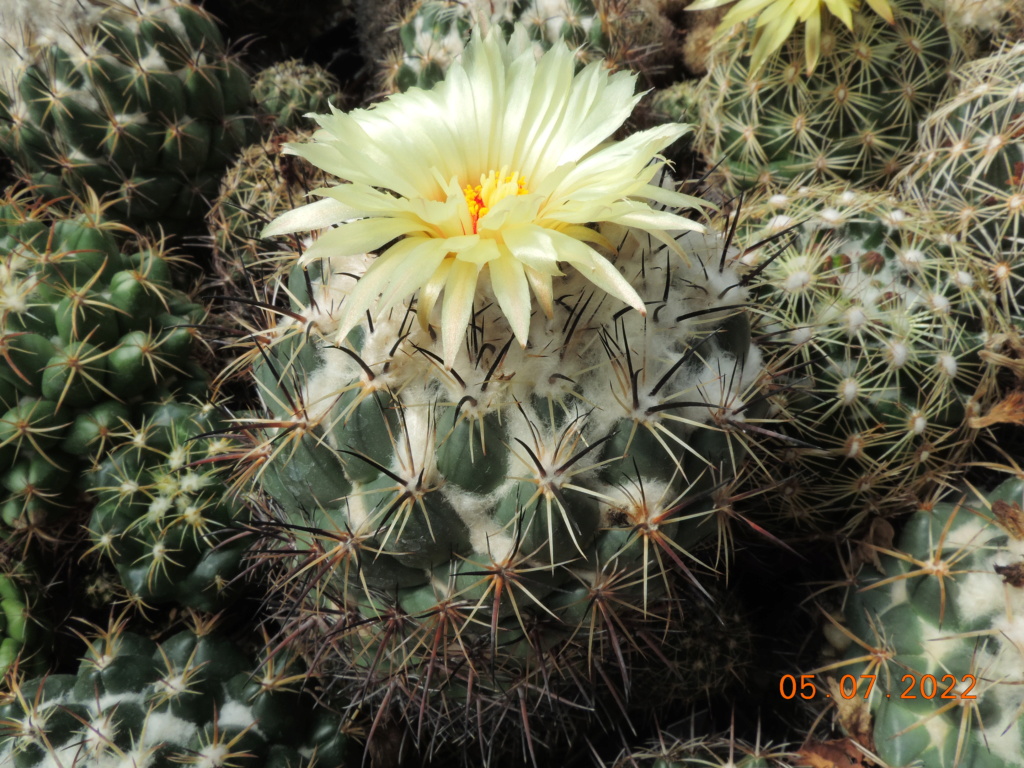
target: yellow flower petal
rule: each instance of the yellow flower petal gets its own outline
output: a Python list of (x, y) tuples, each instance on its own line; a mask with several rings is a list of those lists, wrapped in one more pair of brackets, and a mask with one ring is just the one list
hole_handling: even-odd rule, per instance
[(477, 264), (454, 259), (448, 273), (448, 278), (445, 285), (442, 312), (442, 343), (445, 365), (450, 368), (461, 345), (462, 338), (471, 320), (474, 300), (476, 296), (477, 281), (481, 266)]
[[(754, 73), (761, 67), (768, 57), (782, 46), (798, 22), (806, 23), (805, 51), (808, 63), (808, 73), (813, 71), (820, 55), (820, 44), (822, 24), (822, 14), (827, 10), (849, 28), (853, 28), (852, 12), (858, 8), (860, 0), (740, 0), (725, 15), (716, 34), (722, 36), (734, 25), (756, 17), (754, 38), (752, 42), (750, 72)], [(894, 23), (893, 12), (887, 0), (867, 0), (870, 7), (890, 23)], [(701, 0), (688, 6), (687, 10), (705, 10), (725, 4), (719, 0)]]
[(532, 304), (529, 285), (522, 262), (510, 254), (506, 254), (489, 264), (491, 286), (500, 308), (507, 318), (512, 331), (521, 345), (525, 347), (528, 337)]
[(315, 192), (326, 198), (277, 219), (266, 232), (280, 234), (338, 225), (322, 233), (303, 257), (303, 263), (316, 258), (351, 255), (388, 246), (344, 299), (338, 322), (340, 341), (370, 313), (385, 311), (415, 295), (420, 323), (437, 322), (433, 310), (441, 300), (441, 337), (446, 364), (454, 360), (476, 301), (498, 303), (520, 343), (527, 343), (533, 296), (546, 314), (552, 311), (554, 281), (567, 263), (603, 290), (642, 312), (643, 303), (612, 261), (616, 251), (599, 230), (606, 221), (641, 230), (681, 251), (667, 233), (699, 226), (674, 212), (652, 210), (650, 200), (666, 205), (694, 205), (700, 202), (651, 183), (663, 162), (658, 154), (690, 128), (680, 125), (660, 126), (617, 141), (610, 140), (643, 95), (635, 93), (636, 76), (627, 72), (610, 73), (599, 61), (576, 73), (574, 52), (558, 44), (537, 60), (526, 30), (518, 26), (508, 42), (494, 29), (485, 37), (475, 36), (441, 83), (431, 90), (411, 89), (370, 108), (315, 116), (320, 126), (311, 143), (287, 148), (348, 182)]

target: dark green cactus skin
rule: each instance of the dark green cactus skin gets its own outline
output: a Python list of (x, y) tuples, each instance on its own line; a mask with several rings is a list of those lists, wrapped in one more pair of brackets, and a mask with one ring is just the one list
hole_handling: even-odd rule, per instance
[(201, 610), (216, 611), (235, 592), (227, 586), (237, 576), (250, 541), (236, 537), (237, 527), (249, 521), (243, 505), (231, 499), (228, 488), (218, 473), (217, 458), (232, 449), (229, 440), (194, 438), (225, 428), (214, 408), (171, 401), (145, 407), (143, 423), (129, 429), (124, 443), (108, 454), (86, 480), (96, 500), (89, 526), (94, 549), (108, 556), (116, 567), (127, 590), (148, 604), (174, 602)]
[(151, 222), (170, 229), (174, 222), (202, 216), (204, 199), (215, 197), (220, 174), (236, 151), (253, 139), (256, 129), (251, 110), (248, 76), (228, 52), (212, 16), (186, 0), (143, 0), (137, 3), (106, 6), (92, 27), (72, 32), (69, 41), (30, 47), (11, 91), (0, 95), (0, 152), (9, 156), (45, 197), (57, 198), (69, 193), (84, 195), (87, 188), (116, 197), (113, 213), (136, 224)]
[(1024, 481), (1018, 472), (989, 493), (966, 491), (949, 494), (942, 502), (924, 504), (907, 523), (897, 545), (879, 553), (880, 570), (866, 564), (846, 599), (845, 615), (848, 631), (843, 665), (830, 675), (852, 674), (866, 693), (867, 682), (859, 675), (877, 675), (869, 698), (875, 750), (885, 764), (898, 768), (912, 765), (924, 768), (1006, 768), (1024, 765), (1020, 744), (1024, 734), (1020, 681), (1024, 675), (1021, 620), (1024, 602)]
[(3, 256), (0, 304), (0, 448), (0, 478), (6, 491), (1, 514), (6, 525), (33, 530), (72, 506), (74, 494), (87, 490), (81, 483), (81, 471), (113, 443), (125, 423), (136, 423), (140, 404), (178, 394), (205, 393), (207, 376), (190, 358), (194, 334), (187, 326), (202, 321), (205, 311), (172, 286), (169, 260), (155, 243), (125, 240), (126, 228), (105, 219), (99, 206), (85, 206), (64, 215), (49, 206), (26, 203), (27, 193), (7, 195), (0, 206), (0, 252)]
[(339, 717), (322, 708), (314, 709), (309, 694), (301, 692), (305, 670), (295, 660), (271, 659), (259, 665), (223, 636), (184, 631), (159, 643), (118, 627), (92, 641), (75, 675), (60, 674), (12, 684), (17, 695), (0, 707), (0, 763), (22, 767), (59, 765), (69, 768), (91, 768), (119, 764), (169, 768), (186, 763), (211, 766), (230, 765), (239, 768), (305, 768), (348, 765), (351, 743)]
[(48, 662), (49, 641), (52, 634), (52, 629), (44, 616), (41, 598), (43, 591), (33, 578), (24, 552), (8, 550), (8, 542), (4, 541), (0, 548), (0, 680), (4, 679), (9, 671), (16, 667), (21, 674), (41, 674), (46, 670)]

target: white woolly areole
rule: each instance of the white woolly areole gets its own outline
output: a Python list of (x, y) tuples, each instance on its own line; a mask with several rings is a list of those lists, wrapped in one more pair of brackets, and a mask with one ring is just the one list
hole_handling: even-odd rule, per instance
[(250, 707), (236, 700), (228, 699), (221, 707), (218, 713), (218, 725), (223, 728), (233, 727), (244, 730), (250, 728), (261, 736), (265, 738), (265, 734), (259, 729)]

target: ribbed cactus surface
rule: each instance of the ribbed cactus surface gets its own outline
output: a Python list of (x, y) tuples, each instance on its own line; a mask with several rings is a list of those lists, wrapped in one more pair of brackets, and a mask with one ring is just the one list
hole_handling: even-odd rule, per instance
[(125, 423), (135, 423), (143, 402), (205, 391), (206, 375), (190, 357), (194, 340), (190, 325), (202, 320), (205, 311), (172, 285), (171, 258), (160, 243), (139, 237), (109, 217), (96, 199), (75, 204), (65, 214), (52, 205), (32, 202), (30, 189), (7, 194), (0, 203), (0, 251), (5, 254), (0, 270), (0, 374), (0, 476), (6, 491), (2, 514), (5, 524), (31, 531), (72, 507), (72, 494), (83, 491), (80, 473), (115, 442)]
[(314, 711), (309, 696), (302, 692), (303, 669), (296, 661), (277, 658), (259, 665), (225, 637), (203, 629), (200, 633), (186, 630), (158, 643), (116, 625), (92, 638), (75, 674), (56, 674), (37, 679), (16, 681), (0, 708), (0, 764), (23, 767), (108, 768), (127, 765), (167, 768), (181, 764), (270, 768), (342, 767), (346, 765), (349, 740), (338, 717), (325, 710)]
[(220, 174), (235, 152), (255, 134), (248, 76), (226, 49), (218, 27), (208, 12), (186, 0), (142, 0), (132, 3), (104, 2), (82, 17), (80, 27), (26, 41), (18, 68), (0, 97), (0, 148), (47, 197), (86, 193), (87, 188), (116, 197), (115, 211), (135, 224), (152, 223), (169, 230), (175, 222), (202, 216), (202, 200), (215, 195)]
[(229, 496), (227, 483), (217, 469), (231, 449), (231, 440), (203, 437), (226, 426), (212, 405), (203, 406), (172, 401), (145, 406), (140, 425), (125, 425), (121, 446), (105, 455), (85, 483), (96, 500), (89, 526), (94, 550), (113, 561), (128, 591), (148, 604), (174, 602), (204, 610), (215, 610), (227, 603), (229, 582), (239, 574), (242, 558), (251, 543), (236, 530), (249, 519), (243, 507)]
[(901, 176), (908, 192), (938, 210), (948, 231), (964, 240), (988, 266), (986, 280), (1001, 305), (1023, 319), (1021, 304), (1024, 299), (1024, 42), (1007, 42), (996, 52), (972, 62), (956, 73), (955, 86), (924, 122), (917, 154)]
[(554, 315), (534, 314), (527, 347), (520, 346), (486, 287), (481, 287), (473, 325), (451, 368), (442, 363), (439, 337), (404, 307), (366, 320), (339, 345), (334, 332), (346, 295), (372, 260), (364, 256), (315, 261), (307, 276), (296, 269), (289, 284), (293, 310), (255, 335), (251, 368), (267, 410), (264, 418), (243, 425), (255, 443), (242, 468), (267, 498), (270, 519), (294, 554), (280, 585), (293, 624), (312, 644), (332, 646), (318, 657), (343, 687), (365, 691), (380, 704), (397, 695), (420, 714), (413, 725), (424, 740), (509, 739), (509, 724), (522, 696), (547, 717), (531, 719), (533, 729), (563, 729), (574, 711), (558, 701), (590, 699), (588, 680), (605, 664), (629, 679), (632, 665), (646, 665), (633, 633), (653, 632), (669, 644), (687, 628), (673, 623), (677, 574), (692, 578), (716, 556), (698, 548), (718, 530), (712, 491), (731, 478), (744, 450), (741, 428), (759, 414), (749, 406), (761, 368), (759, 351), (751, 345), (746, 287), (715, 241), (697, 234), (679, 241), (685, 256), (624, 238), (621, 270), (650, 307), (646, 318), (593, 290), (578, 272), (556, 280)]
[[(971, 489), (948, 494), (941, 501), (924, 503), (907, 523), (896, 544), (878, 550), (878, 568), (865, 564), (846, 602), (845, 659), (830, 675), (854, 675), (859, 698), (871, 710), (874, 751), (892, 768), (914, 765), (926, 768), (998, 768), (1024, 765), (1020, 746), (1024, 738), (1024, 694), (1019, 683), (1024, 675), (1024, 631), (1021, 626), (1024, 604), (1024, 483), (1019, 470), (990, 493)], [(871, 692), (865, 675), (876, 675)], [(847, 694), (854, 687), (846, 680)]]
[(768, 365), (776, 374), (778, 431), (797, 441), (770, 452), (762, 482), (778, 488), (769, 501), (805, 524), (854, 528), (869, 515), (897, 513), (910, 500), (955, 476), (978, 434), (967, 422), (992, 405), (999, 395), (995, 374), (982, 358), (987, 344), (1009, 326), (1006, 316), (993, 306), (984, 261), (948, 234), (933, 211), (889, 194), (834, 184), (787, 189), (742, 200), (736, 218), (736, 245), (744, 250), (743, 259), (762, 275), (759, 332), (765, 335)]
[(698, 149), (716, 168), (719, 179), (729, 190), (785, 185), (792, 181), (847, 179), (855, 183), (876, 183), (893, 177), (906, 163), (916, 141), (918, 124), (933, 107), (947, 81), (947, 73), (963, 56), (960, 38), (946, 27), (932, 0), (895, 0), (891, 4), (897, 22), (892, 26), (870, 8), (853, 14), (853, 30), (830, 17), (822, 30), (821, 57), (812, 75), (806, 74), (803, 40), (795, 34), (756, 71), (749, 71), (747, 39), (754, 31), (743, 27), (717, 43), (711, 54), (711, 65), (697, 92), (701, 110), (697, 136)]

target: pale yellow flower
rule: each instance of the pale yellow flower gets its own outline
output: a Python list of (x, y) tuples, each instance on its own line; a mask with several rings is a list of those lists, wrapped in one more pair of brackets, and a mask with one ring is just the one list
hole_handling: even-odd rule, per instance
[(310, 142), (285, 148), (349, 183), (314, 191), (325, 198), (285, 214), (266, 227), (264, 237), (339, 225), (322, 233), (302, 257), (303, 264), (322, 257), (358, 254), (386, 246), (345, 300), (339, 331), (340, 340), (370, 311), (386, 311), (417, 293), (417, 310), (423, 323), (429, 322), (436, 304), (441, 301), (441, 334), (446, 364), (451, 362), (468, 325), (478, 293), (499, 304), (520, 344), (526, 345), (533, 295), (547, 315), (552, 313), (553, 281), (563, 264), (571, 265), (595, 285), (643, 313), (644, 303), (613, 263), (616, 249), (598, 230), (606, 222), (644, 231), (679, 250), (669, 232), (701, 228), (675, 212), (651, 208), (651, 201), (673, 207), (698, 205), (700, 201), (651, 183), (663, 163), (657, 154), (687, 131), (690, 126), (667, 124), (612, 142), (608, 138), (624, 122), (642, 95), (634, 95), (635, 76), (625, 72), (612, 74), (598, 61), (576, 74), (573, 52), (559, 44), (537, 60), (525, 30), (519, 27), (508, 42), (496, 31), (474, 39), (440, 84), (428, 91), (415, 88), (368, 109), (314, 116), (321, 127)]
[[(733, 26), (756, 16), (755, 34), (751, 50), (750, 72), (756, 72), (772, 52), (780, 48), (792, 32), (798, 22), (805, 23), (805, 57), (807, 74), (812, 73), (820, 56), (823, 11), (827, 10), (852, 31), (853, 25), (852, 13), (860, 7), (860, 0), (740, 0), (724, 17), (719, 27), (719, 33), (723, 34)], [(887, 0), (867, 0), (869, 6), (889, 23), (894, 23), (893, 12)], [(687, 7), (687, 11), (707, 10), (727, 4), (733, 0), (699, 0)]]

